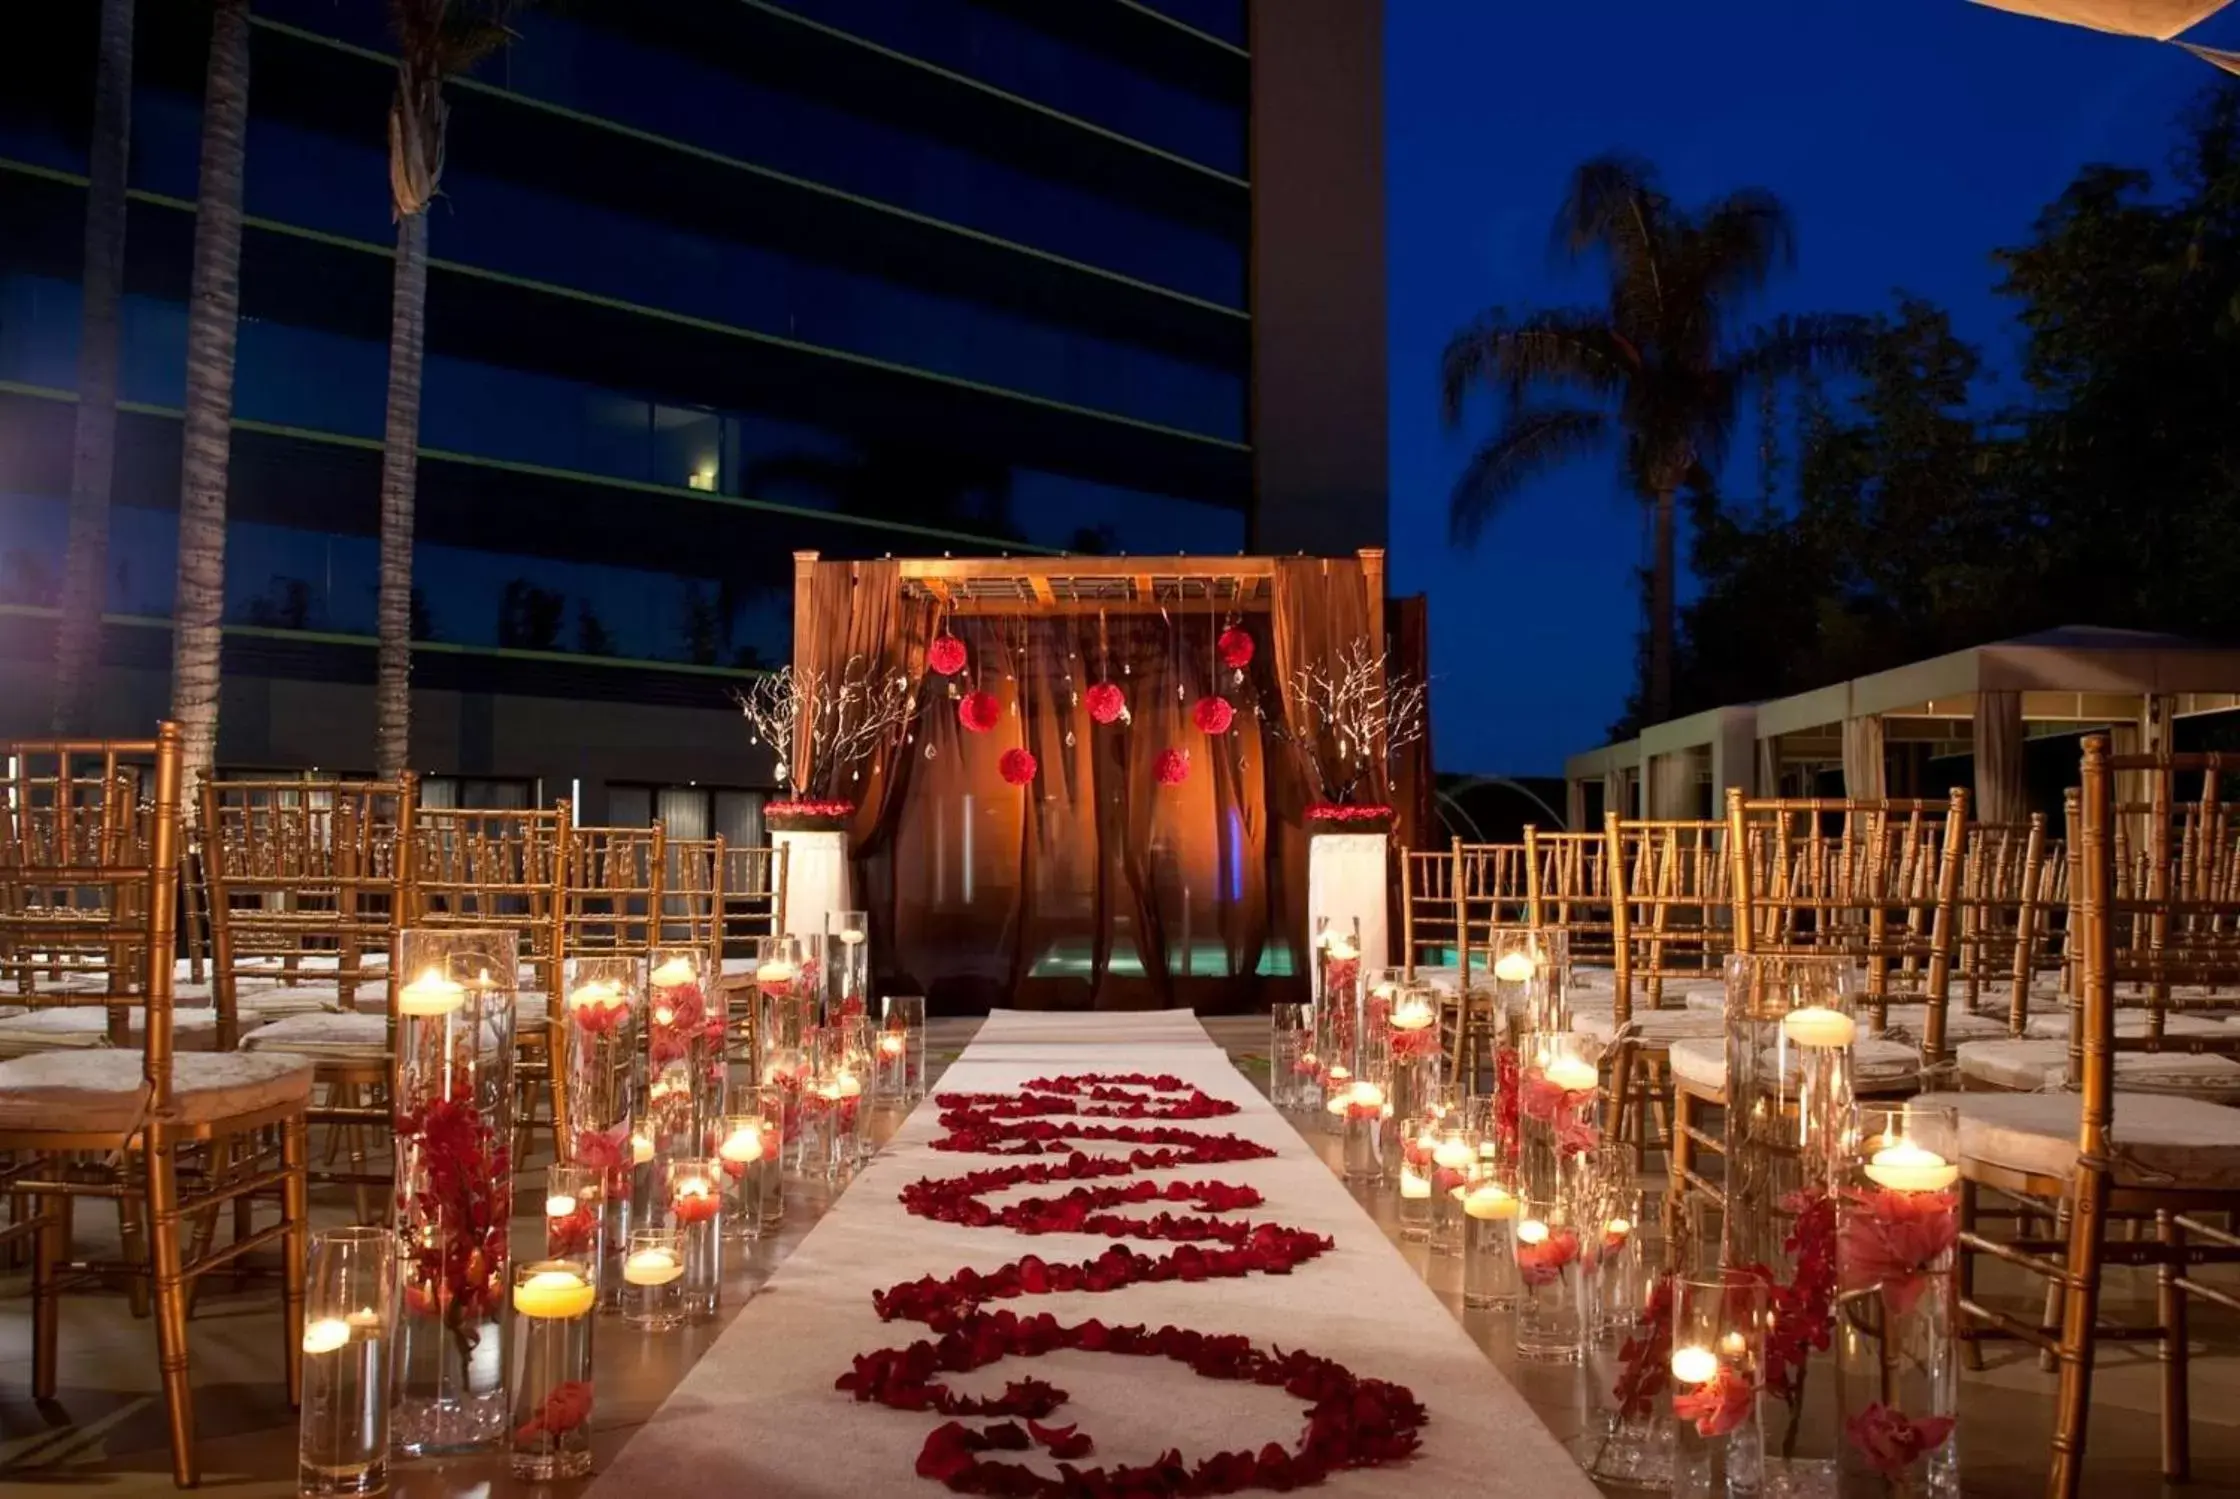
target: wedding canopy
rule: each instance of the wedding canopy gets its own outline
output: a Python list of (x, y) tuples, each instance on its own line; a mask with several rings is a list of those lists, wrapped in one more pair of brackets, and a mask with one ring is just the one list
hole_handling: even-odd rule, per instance
[(1387, 606), (1381, 550), (1346, 558), (1066, 557), (828, 561), (797, 553), (794, 674), (914, 682), (916, 699), (905, 737), (823, 784), (806, 721), (798, 729), (791, 767), (797, 793), (852, 804), (844, 828), (856, 899), (869, 913), (883, 988), (923, 988), (936, 1008), (1193, 1006), (1209, 1010), (1249, 1007), (1302, 982), (1307, 808), (1340, 780), (1355, 801), (1396, 806), (1404, 839), (1431, 784), (1424, 745), (1410, 746), (1390, 771), (1382, 747), (1329, 734), (1300, 702), (1300, 679), (1351, 653), (1422, 679), (1421, 601)]

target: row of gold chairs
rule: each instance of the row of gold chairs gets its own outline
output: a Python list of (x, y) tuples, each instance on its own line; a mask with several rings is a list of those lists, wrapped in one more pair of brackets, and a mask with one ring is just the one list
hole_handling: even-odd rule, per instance
[[(51, 1399), (57, 1387), (60, 1295), (120, 1278), (154, 1317), (177, 1483), (198, 1476), (185, 1335), (198, 1281), (280, 1241), (286, 1327), (299, 1323), (310, 1184), (316, 1179), (354, 1187), (361, 1220), (385, 1217), (394, 1180), (386, 1143), (395, 1041), (390, 969), (398, 932), (409, 926), (502, 927), (520, 935), (518, 1097), (545, 1100), (557, 1147), (566, 1139), (561, 988), (568, 958), (686, 948), (720, 966), (782, 920), (784, 852), (667, 836), (664, 829), (578, 826), (568, 808), (486, 811), (421, 807), (414, 776), (385, 781), (214, 778), (203, 784), (192, 821), (181, 793), (177, 733), (167, 724), (152, 742), (12, 744), (0, 798), (0, 1183), (13, 1214), (0, 1229), (0, 1248), (31, 1251), (35, 1395)], [(87, 1197), (116, 1204), (122, 1252), (113, 1262), (76, 1259), (72, 1204)], [(189, 890), (206, 926), (208, 950), (181, 960), (179, 920)], [(283, 1337), (290, 1397), (299, 1389), (300, 1342)], [(188, 829), (198, 821), (198, 871), (182, 868)], [(256, 1207), (276, 1201), (279, 1221), (259, 1226)], [(327, 1148), (314, 1160), (315, 1126)]]

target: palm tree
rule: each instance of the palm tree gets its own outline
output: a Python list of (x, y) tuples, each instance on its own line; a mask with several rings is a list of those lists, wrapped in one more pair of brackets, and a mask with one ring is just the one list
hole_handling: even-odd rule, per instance
[(238, 318), (244, 163), (249, 77), (248, 0), (214, 0), (203, 114), (198, 202), (189, 308), (174, 641), (172, 716), (181, 724), (184, 784), (191, 791), (214, 764), (219, 698), (228, 476)]
[(63, 583), (58, 624), (51, 728), (58, 734), (77, 733), (85, 694), (97, 666), (106, 582), (110, 495), (114, 469), (125, 245), (134, 15), (134, 0), (102, 0), (99, 17), (82, 291), (82, 317), (74, 448)]
[(392, 0), (392, 20), (399, 47), (398, 81), (388, 123), (391, 199), (398, 226), (392, 297), (392, 323), (380, 511), (380, 566), (377, 602), (377, 773), (387, 779), (405, 770), (409, 745), (412, 618), (412, 562), (418, 433), (423, 359), (428, 243), (427, 209), (441, 186), (447, 111), (441, 85), (505, 43), (508, 0)]
[(1503, 397), (1502, 425), (1469, 461), (1450, 495), (1450, 529), (1457, 544), (1474, 544), (1489, 517), (1534, 477), (1569, 460), (1621, 443), (1621, 471), (1631, 492), (1654, 512), (1654, 555), (1649, 574), (1647, 722), (1662, 721), (1672, 702), (1675, 576), (1675, 497), (1685, 484), (1710, 481), (1724, 458), (1740, 395), (1765, 381), (1849, 362), (1864, 343), (1864, 320), (1845, 316), (1786, 317), (1735, 339), (1728, 328), (1737, 304), (1794, 261), (1794, 233), (1785, 208), (1768, 192), (1746, 188), (1693, 213), (1672, 203), (1646, 164), (1612, 155), (1577, 167), (1553, 231), (1558, 253), (1571, 260), (1601, 256), (1610, 277), (1606, 307), (1541, 310), (1516, 319), (1496, 308), (1451, 339), (1442, 358), (1442, 406), (1449, 425), (1460, 423), (1468, 394), (1482, 383)]

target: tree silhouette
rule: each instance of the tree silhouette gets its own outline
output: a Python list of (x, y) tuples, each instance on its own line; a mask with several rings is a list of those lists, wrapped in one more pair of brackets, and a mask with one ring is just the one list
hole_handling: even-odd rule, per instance
[(565, 617), (567, 601), (563, 594), (542, 588), (523, 578), (514, 578), (505, 584), (501, 596), (497, 629), (498, 643), (502, 648), (548, 651), (556, 648)]
[(1460, 423), (1471, 391), (1488, 386), (1502, 398), (1501, 424), (1469, 461), (1449, 500), (1454, 540), (1473, 544), (1490, 516), (1543, 471), (1617, 444), (1626, 488), (1652, 511), (1656, 535), (1648, 582), (1647, 719), (1660, 722), (1672, 705), (1676, 499), (1685, 485), (1710, 486), (1725, 456), (1739, 397), (1762, 383), (1845, 362), (1860, 346), (1860, 320), (1847, 317), (1788, 318), (1738, 335), (1730, 326), (1741, 302), (1794, 260), (1794, 234), (1785, 208), (1768, 192), (1746, 188), (1693, 213), (1671, 202), (1646, 163), (1609, 155), (1577, 167), (1554, 227), (1555, 248), (1569, 260), (1600, 259), (1609, 277), (1605, 306), (1514, 314), (1490, 310), (1450, 340), (1442, 359), (1442, 407), (1449, 424)]

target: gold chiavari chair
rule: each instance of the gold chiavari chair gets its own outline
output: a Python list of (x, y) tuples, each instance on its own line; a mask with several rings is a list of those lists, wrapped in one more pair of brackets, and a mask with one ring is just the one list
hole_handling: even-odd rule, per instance
[(735, 1059), (751, 1061), (756, 1054), (759, 1012), (753, 985), (753, 939), (778, 935), (783, 929), (788, 871), (788, 849), (781, 845), (723, 845), (717, 873), (721, 883), (716, 895), (719, 983), (726, 1004)]
[(1607, 835), (1602, 831), (1571, 833), (1542, 832), (1529, 824), (1524, 830), (1528, 886), (1527, 923), (1537, 931), (1564, 933), (1564, 949), (1574, 972), (1611, 961), (1614, 950), (1614, 929), (1610, 906)]
[(666, 839), (661, 925), (657, 940), (660, 945), (688, 947), (707, 956), (711, 963), (719, 963), (723, 947), (724, 906), (723, 877), (726, 841), (721, 836), (707, 839)]
[(1457, 840), (1454, 846), (1457, 938), (1452, 992), (1444, 996), (1454, 1006), (1453, 1036), (1455, 1075), (1472, 1085), (1490, 1062), (1493, 1039), (1498, 1033), (1498, 1017), (1492, 1013), (1493, 995), (1477, 978), (1486, 970), (1495, 930), (1524, 926), (1529, 913), (1530, 883), (1524, 844), (1470, 844)]
[[(2162, 1376), (2161, 1465), (2165, 1479), (2182, 1482), (2190, 1470), (2189, 1309), (2195, 1299), (2240, 1312), (2240, 1297), (2201, 1278), (2203, 1265), (2240, 1262), (2240, 1241), (2227, 1226), (2240, 1207), (2240, 1111), (2193, 1098), (2124, 1089), (2118, 1068), (2129, 1053), (2225, 1050), (2240, 1042), (2240, 1030), (2222, 1036), (2124, 1033), (2117, 1026), (2117, 994), (2127, 987), (2151, 997), (2180, 987), (2227, 993), (2240, 986), (2240, 895), (2234, 853), (2220, 836), (2192, 847), (2174, 793), (2180, 777), (2231, 772), (2240, 761), (2213, 755), (2110, 756), (2104, 737), (2084, 741), (2081, 787), (2073, 799), (2070, 927), (2077, 964), (2074, 1063), (2063, 1092), (1935, 1094), (1922, 1101), (1954, 1107), (1961, 1117), (1960, 1297), (1973, 1337), (2015, 1337), (2052, 1355), (2060, 1371), (2048, 1495), (2074, 1499), (2082, 1485), (2094, 1360), (2101, 1342), (2157, 1342)], [(1977, 1298), (1973, 1267), (1982, 1254), (2046, 1279), (2056, 1292), (2057, 1316), (2027, 1321)], [(2102, 1281), (2111, 1266), (2155, 1271), (2155, 1326), (2103, 1326)], [(1985, 1193), (2034, 1206), (2034, 1219), (2065, 1217), (2065, 1233), (1998, 1241), (1976, 1231)], [(2145, 777), (2150, 793), (2142, 802), (2124, 803), (2114, 795), (2118, 775)], [(2119, 826), (2144, 821), (2144, 831), (2118, 855)], [(2140, 1225), (2140, 1234), (2120, 1241), (2108, 1233), (2113, 1220)]]
[(1971, 823), (1967, 829), (1958, 892), (1951, 996), (1961, 1011), (2010, 1021), (2017, 1008), (2027, 1009), (2029, 988), (2035, 977), (2040, 932), (2037, 909), (2047, 838), (2046, 819), (2041, 812), (2022, 824)]
[[(142, 1049), (78, 1048), (0, 1060), (0, 1150), (13, 1159), (5, 1189), (33, 1204), (32, 1215), (6, 1233), (34, 1236), (32, 1385), (40, 1400), (56, 1395), (61, 1295), (95, 1277), (129, 1275), (150, 1287), (176, 1485), (190, 1488), (200, 1479), (187, 1338), (189, 1288), (199, 1277), (269, 1244), (282, 1246), (283, 1358), (290, 1402), (300, 1397), (303, 1268), (307, 1245), (307, 1123), (313, 1070), (297, 1058), (175, 1051), (171, 1027), (182, 837), (180, 740), (176, 724), (163, 723), (152, 743), (15, 743), (0, 797), (0, 875), (12, 893), (0, 922), (9, 977), (56, 951), (102, 953), (108, 966), (102, 1006), (138, 1009), (144, 1017)], [(84, 1197), (141, 1203), (147, 1224), (148, 1251), (110, 1264), (73, 1259), (71, 1206)], [(279, 1221), (208, 1252), (187, 1253), (181, 1223), (240, 1199), (278, 1197)], [(196, 1165), (222, 1141), (251, 1141), (268, 1130), (280, 1134), (280, 1164), (216, 1177)], [(125, 761), (152, 761), (151, 802), (140, 803)], [(88, 779), (101, 789), (91, 797), (79, 794)]]
[[(561, 836), (564, 854), (550, 946), (560, 964), (578, 957), (627, 957), (646, 962), (659, 944), (668, 860), (664, 827), (658, 821), (649, 827), (567, 826)], [(544, 1034), (538, 1050), (551, 1091), (551, 1116), (557, 1157), (568, 1159), (567, 1049), (574, 1029), (566, 1023), (565, 1007), (555, 1000), (546, 1023), (534, 1028)], [(557, 976), (551, 993), (561, 993)]]
[(310, 1120), (330, 1133), (317, 1177), (357, 1188), (359, 1218), (375, 1222), (387, 1210), (388, 1194), (369, 1191), (394, 1182), (394, 1164), (381, 1144), (391, 1123), (387, 1087), (396, 1036), (388, 983), (396, 936), (410, 902), (405, 889), (418, 779), (408, 771), (395, 781), (207, 779), (201, 789), (201, 823), (212, 945), (211, 965), (222, 1036), (240, 1024), (243, 1051), (299, 1057), (314, 1065), (316, 1085)]
[(1726, 825), (1718, 821), (1624, 819), (1613, 813), (1605, 816), (1605, 864), (1610, 877), (1613, 953), (1611, 1005), (1606, 1012), (1583, 996), (1573, 1006), (1573, 1027), (1608, 1046), (1616, 1139), (1631, 1143), (1640, 1159), (1658, 1137), (1666, 1141), (1674, 1172), (1682, 1170), (1688, 1154), (1677, 1106), (1674, 1051), (1684, 1041), (1718, 1042), (1723, 1030), (1723, 1010), (1694, 1002), (1697, 995), (1723, 996), (1723, 962), (1733, 943)]
[(551, 1086), (549, 1021), (557, 1012), (562, 982), (559, 931), (571, 810), (564, 800), (549, 809), (465, 809), (416, 807), (411, 844), (408, 926), (501, 929), (516, 932), (520, 965), (515, 1026), (517, 1099), (530, 1100), (515, 1113), (518, 1127), (533, 1129), (535, 1090)]
[(1449, 972), (1460, 972), (1456, 964), (1462, 940), (1458, 876), (1460, 839), (1447, 848), (1426, 851), (1403, 847), (1400, 852), (1403, 883), (1401, 963), (1405, 975), (1412, 980), (1421, 977), (1435, 982)]

